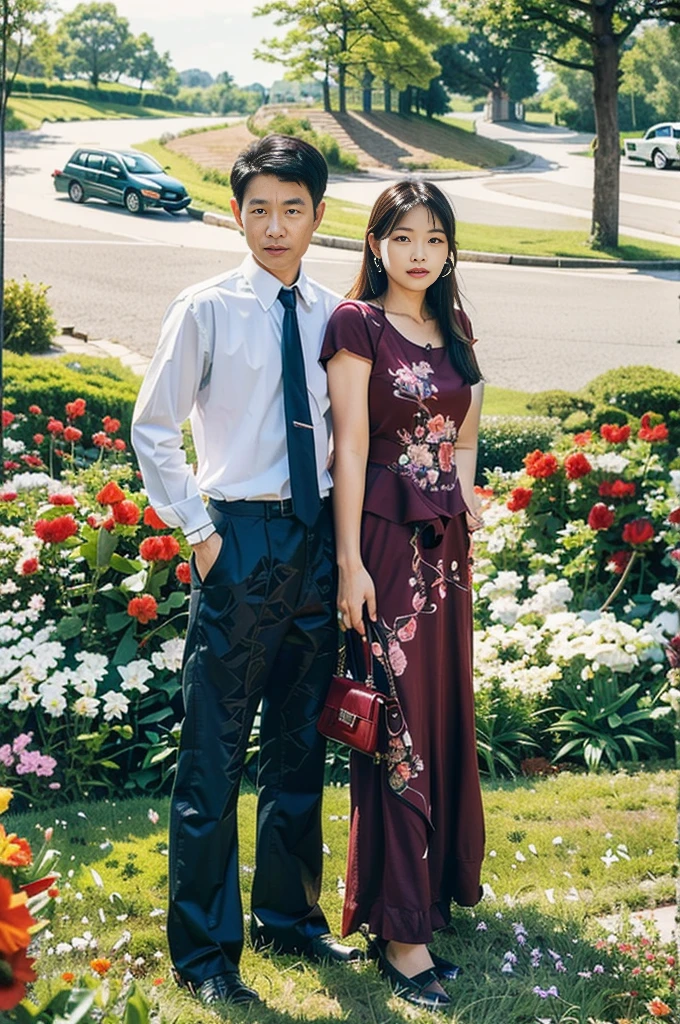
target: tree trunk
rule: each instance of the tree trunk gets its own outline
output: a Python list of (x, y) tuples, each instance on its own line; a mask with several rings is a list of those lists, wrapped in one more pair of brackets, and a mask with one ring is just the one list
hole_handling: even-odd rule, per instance
[(339, 112), (343, 114), (347, 113), (346, 102), (346, 69), (343, 63), (339, 65), (338, 72), (339, 107)]
[(593, 46), (594, 66), (594, 100), (596, 135), (596, 144), (594, 154), (594, 180), (591, 234), (590, 243), (601, 248), (615, 248), (618, 244), (620, 170), (620, 143), (618, 121), (618, 84), (619, 52), (613, 33), (610, 12), (596, 12), (593, 16), (594, 35), (597, 41)]
[(390, 82), (386, 81), (384, 83), (384, 108), (385, 112), (392, 112), (392, 86)]
[(406, 115), (410, 114), (413, 100), (412, 93), (412, 87), (409, 85), (406, 89), (399, 92), (399, 113)]
[(367, 69), (364, 74), (362, 84), (363, 93), (362, 100), (363, 113), (371, 113), (372, 109), (372, 89), (373, 81), (375, 76)]
[(329, 113), (332, 112), (330, 89), (330, 83), (328, 75), (327, 73), (323, 81), (323, 101), (324, 111)]

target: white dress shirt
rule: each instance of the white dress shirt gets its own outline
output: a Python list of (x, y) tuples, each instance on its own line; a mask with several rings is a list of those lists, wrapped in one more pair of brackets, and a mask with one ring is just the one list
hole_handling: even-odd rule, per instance
[[(185, 290), (170, 306), (163, 321), (159, 343), (141, 387), (133, 415), (132, 439), (150, 502), (167, 526), (181, 528), (190, 541), (203, 539), (212, 523), (200, 494), (223, 500), (277, 500), (291, 497), (284, 411), (281, 348), (283, 307), (277, 300), (282, 284), (248, 255), (239, 268)], [(297, 312), (306, 370), (308, 396), (314, 433), (320, 495), (328, 494), (333, 482), (327, 469), (331, 424), (326, 374), (318, 361), (327, 321), (341, 297), (310, 280), (302, 270), (295, 285), (298, 293)], [(182, 444), (181, 425), (189, 416), (197, 455), (197, 474), (188, 466)]]

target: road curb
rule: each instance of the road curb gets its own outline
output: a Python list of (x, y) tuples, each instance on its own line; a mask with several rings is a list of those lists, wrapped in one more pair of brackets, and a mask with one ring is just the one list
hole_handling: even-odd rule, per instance
[[(680, 270), (680, 260), (646, 260), (636, 261), (567, 257), (548, 257), (459, 250), (459, 261), (530, 267), (542, 267), (562, 269), (629, 269), (669, 271)], [(237, 221), (230, 216), (207, 211), (196, 210), (189, 207), (187, 211), (189, 215), (209, 225), (240, 231)], [(313, 238), (313, 244), (332, 248), (361, 252), (363, 248), (363, 241), (331, 235), (316, 234)]]

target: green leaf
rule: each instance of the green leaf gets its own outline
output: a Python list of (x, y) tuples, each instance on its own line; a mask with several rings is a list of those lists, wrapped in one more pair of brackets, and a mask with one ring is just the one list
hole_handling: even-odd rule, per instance
[(167, 707), (153, 712), (139, 719), (137, 724), (142, 725), (156, 723), (162, 721), (173, 714), (172, 709)]
[(169, 757), (176, 753), (174, 748), (167, 747), (152, 756), (149, 760), (149, 764), (152, 765), (160, 763), (165, 760)]
[(118, 572), (128, 575), (133, 575), (140, 571), (145, 566), (139, 561), (131, 560), (116, 553), (113, 553), (110, 560), (111, 568)]
[(111, 633), (119, 631), (130, 625), (131, 621), (130, 617), (125, 610), (125, 612), (116, 612), (107, 614), (106, 621), (107, 630)]
[(96, 551), (96, 568), (101, 569), (109, 568), (112, 556), (118, 544), (118, 537), (104, 528), (100, 528), (98, 533)]
[(60, 621), (55, 632), (56, 638), (60, 640), (67, 640), (78, 636), (84, 627), (83, 620), (77, 616), (69, 616)]
[(158, 606), (158, 613), (165, 614), (171, 611), (184, 605), (187, 599), (187, 595), (178, 591), (172, 591), (165, 601), (161, 602)]
[(119, 771), (120, 770), (120, 766), (114, 762), (110, 760), (102, 760), (98, 762), (99, 765), (108, 769)]
[(137, 984), (133, 981), (128, 997), (122, 1024), (148, 1024), (149, 1020), (149, 1004)]
[(121, 639), (116, 649), (112, 662), (114, 666), (125, 664), (134, 659), (137, 653), (138, 645), (135, 637), (136, 623), (133, 621)]

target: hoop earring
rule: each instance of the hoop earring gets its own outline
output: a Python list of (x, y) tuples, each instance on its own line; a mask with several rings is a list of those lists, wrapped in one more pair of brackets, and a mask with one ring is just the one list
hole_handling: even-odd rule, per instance
[(380, 258), (374, 255), (373, 260), (378, 272), (378, 273), (382, 273), (383, 269), (382, 262)]
[(440, 274), (440, 279), (446, 278), (451, 275), (453, 268), (451, 263), (447, 260), (445, 266), (447, 268), (449, 268)]

